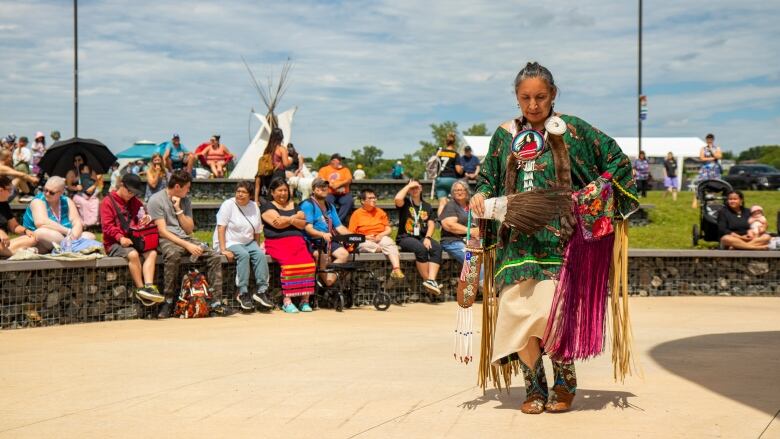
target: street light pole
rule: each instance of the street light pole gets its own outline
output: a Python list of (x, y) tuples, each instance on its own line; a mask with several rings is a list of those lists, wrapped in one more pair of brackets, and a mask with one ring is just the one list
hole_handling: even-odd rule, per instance
[(638, 131), (638, 153), (637, 158), (642, 148), (642, 74), (642, 22), (643, 0), (639, 0), (638, 9), (638, 86), (637, 105), (638, 113), (637, 111)]
[(74, 26), (74, 137), (78, 137), (78, 27), (77, 0), (73, 0)]

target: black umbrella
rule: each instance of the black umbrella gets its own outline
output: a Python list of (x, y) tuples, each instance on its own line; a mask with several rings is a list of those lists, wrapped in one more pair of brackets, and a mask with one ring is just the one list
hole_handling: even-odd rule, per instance
[(60, 176), (64, 177), (68, 171), (74, 169), (74, 158), (77, 154), (83, 156), (87, 165), (94, 171), (99, 174), (107, 173), (112, 164), (117, 160), (115, 155), (104, 144), (97, 140), (91, 139), (84, 139), (76, 137), (69, 139), (55, 142), (45, 153), (38, 164), (42, 172), (46, 173), (50, 176)]

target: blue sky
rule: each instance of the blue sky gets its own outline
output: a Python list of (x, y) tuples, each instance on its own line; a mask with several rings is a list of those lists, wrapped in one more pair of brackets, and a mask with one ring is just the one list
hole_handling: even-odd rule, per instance
[[(304, 154), (343, 152), (371, 144), (384, 149), (386, 158), (417, 150), (419, 140), (430, 139), (430, 124), (453, 119), (463, 130), (475, 123), (486, 123), (491, 130), (517, 112), (511, 84), (516, 72), (531, 59), (550, 67), (561, 90), (555, 110), (581, 117), (615, 137), (636, 134), (637, 2), (612, 1), (504, 2), (452, 1), (302, 1), (280, 2), (226, 1), (219, 2), (83, 0), (79, 2), (80, 136), (101, 139), (117, 152), (141, 138), (162, 142), (178, 131), (186, 145), (195, 146), (217, 132), (231, 149), (241, 152), (249, 142), (248, 121), (250, 108), (265, 111), (240, 59), (243, 55), (259, 78), (276, 77), (287, 56), (294, 61), (290, 87), (278, 110), (298, 106), (291, 139)], [(645, 136), (698, 136), (713, 132), (724, 149), (738, 151), (754, 145), (780, 143), (780, 2), (752, 1), (645, 1), (644, 90), (649, 97), (649, 118), (644, 127)], [(0, 132), (31, 136), (37, 130), (59, 129), (66, 138), (72, 135), (72, 3), (68, 1), (0, 1), (0, 47), (4, 68), (0, 70)]]

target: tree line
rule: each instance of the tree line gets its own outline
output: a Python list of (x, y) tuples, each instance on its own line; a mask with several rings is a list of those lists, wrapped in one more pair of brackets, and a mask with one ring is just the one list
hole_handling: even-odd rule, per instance
[[(396, 161), (401, 161), (405, 171), (405, 175), (420, 178), (424, 175), (426, 162), (436, 151), (439, 147), (443, 147), (447, 132), (458, 132), (458, 124), (453, 121), (446, 121), (442, 123), (430, 125), (432, 139), (418, 141), (420, 146), (414, 153), (408, 153), (399, 158), (384, 158), (382, 149), (374, 145), (366, 145), (359, 149), (352, 150), (347, 165), (354, 172), (358, 164), (361, 164), (368, 178), (390, 178), (392, 168)], [(768, 164), (780, 169), (780, 145), (762, 145), (752, 147), (737, 154), (730, 151), (723, 151), (723, 159), (734, 159), (738, 162), (751, 161)], [(462, 131), (462, 135), (486, 136), (491, 134), (484, 123), (480, 123)], [(312, 168), (315, 172), (330, 160), (330, 154), (320, 153), (313, 160)], [(458, 138), (458, 149), (464, 146), (462, 138)]]
[[(418, 141), (420, 146), (414, 153), (408, 153), (399, 158), (384, 158), (382, 149), (373, 145), (366, 145), (359, 149), (352, 150), (347, 164), (353, 173), (359, 164), (363, 166), (367, 178), (389, 178), (394, 164), (400, 160), (405, 171), (407, 177), (423, 178), (425, 170), (425, 164), (430, 156), (436, 153), (438, 147), (443, 147), (446, 137), (449, 132), (459, 133), (458, 124), (453, 121), (446, 121), (439, 124), (430, 124), (432, 139)], [(474, 125), (463, 131), (462, 135), (486, 136), (491, 134), (484, 123)], [(312, 166), (314, 172), (329, 162), (330, 154), (320, 153), (313, 159)], [(464, 146), (462, 138), (458, 138), (458, 149)]]

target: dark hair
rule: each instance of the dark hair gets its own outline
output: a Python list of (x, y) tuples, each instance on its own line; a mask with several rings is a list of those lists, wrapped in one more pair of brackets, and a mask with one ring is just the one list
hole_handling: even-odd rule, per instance
[(728, 198), (731, 194), (735, 194), (739, 197), (741, 202), (744, 204), (744, 195), (741, 191), (737, 190), (731, 190), (726, 194), (726, 198)]
[(644, 156), (646, 160), (646, 154), (645, 151), (641, 150), (640, 150), (638, 154), (638, 158), (642, 156)]
[(708, 133), (705, 138), (706, 139), (713, 139), (715, 138), (714, 134), (710, 133)]
[(8, 176), (4, 175), (0, 175), (0, 187), (4, 188), (8, 187), (12, 185), (12, 181)]
[(192, 178), (190, 174), (185, 170), (178, 170), (173, 172), (169, 178), (167, 187), (172, 190), (177, 184), (181, 187), (185, 186), (188, 183), (192, 183)]
[(264, 154), (271, 154), (275, 151), (276, 147), (280, 145), (284, 138), (284, 134), (281, 128), (276, 127), (272, 130), (269, 138), (268, 143), (263, 153)]
[(540, 78), (546, 81), (550, 88), (557, 92), (558, 88), (555, 84), (552, 73), (545, 67), (534, 61), (535, 62), (528, 62), (524, 68), (518, 73), (514, 81), (514, 89), (515, 93), (523, 80), (530, 78)]
[(29, 139), (25, 136), (21, 136), (18, 140), (19, 140), (19, 142), (29, 143)]
[(74, 154), (73, 160), (75, 163), (76, 158), (80, 158), (84, 163), (86, 161), (84, 156), (81, 154), (76, 154), (75, 156)]
[(359, 196), (361, 200), (361, 201), (365, 201), (369, 193), (370, 194), (377, 195), (373, 188), (365, 188), (360, 191)]
[(79, 168), (78, 170), (79, 172), (83, 172), (85, 168), (89, 168), (89, 165), (87, 163), (83, 163)]
[(239, 181), (236, 186), (236, 191), (238, 191), (238, 189), (245, 189), (248, 193), (252, 193), (254, 189), (254, 185), (252, 182), (246, 181)]
[(280, 177), (276, 177), (271, 180), (271, 181), (268, 187), (269, 192), (271, 192), (271, 193), (281, 186), (283, 186), (287, 187), (289, 193), (290, 188), (285, 178)]

